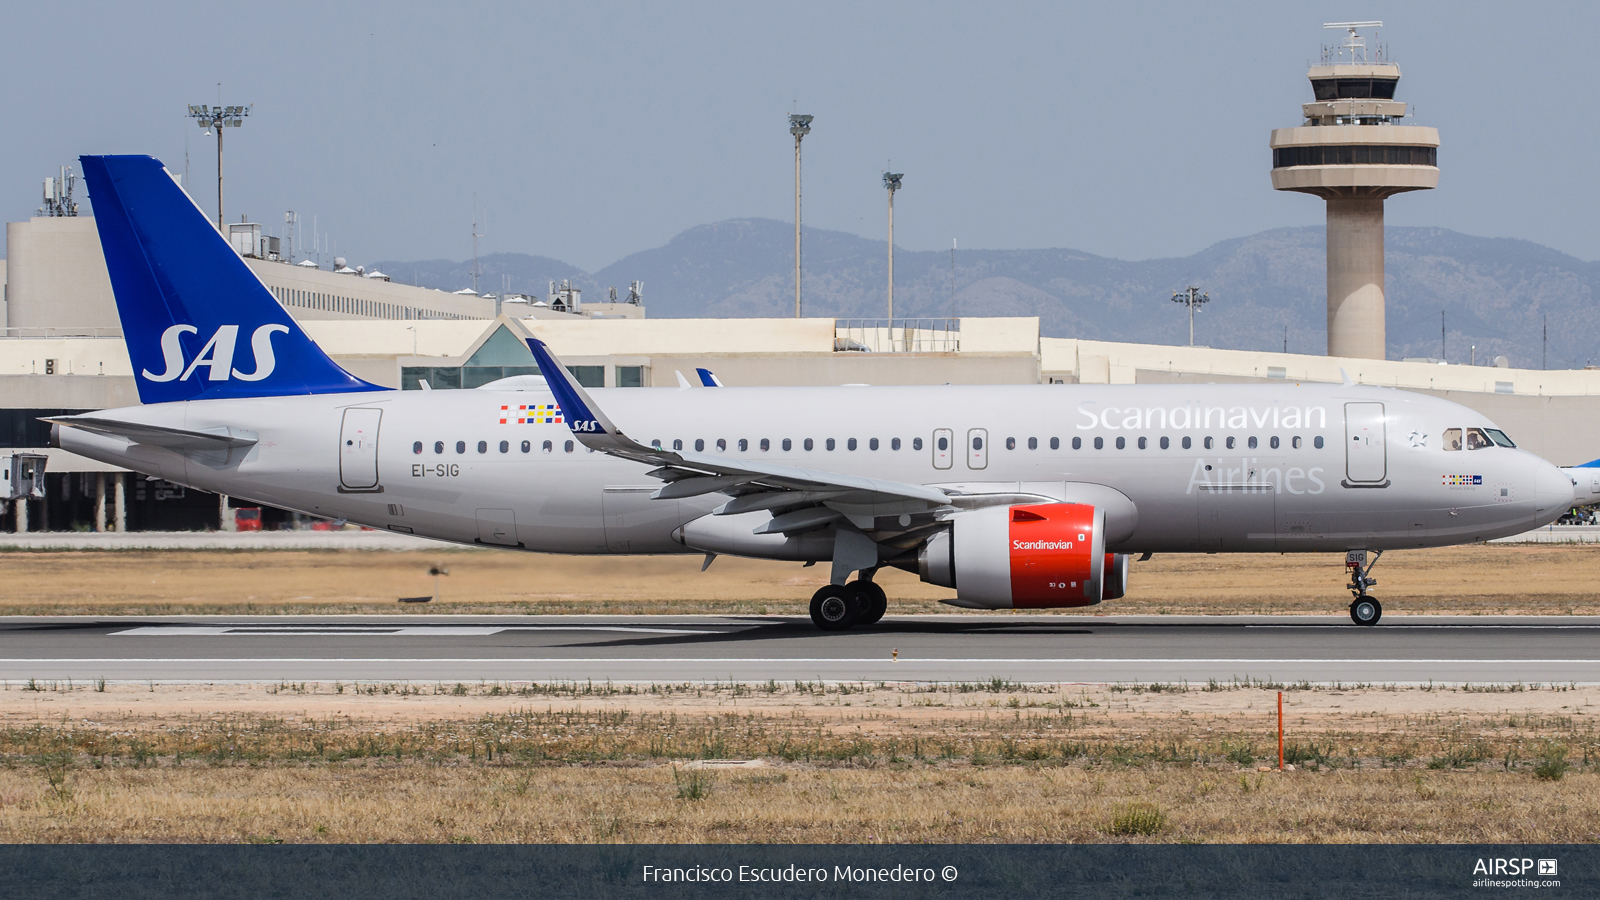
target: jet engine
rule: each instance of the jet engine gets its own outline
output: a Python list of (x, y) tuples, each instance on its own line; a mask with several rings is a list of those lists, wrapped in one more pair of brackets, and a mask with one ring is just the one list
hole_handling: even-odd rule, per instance
[(1105, 511), (1094, 505), (1069, 503), (1050, 503), (984, 508), (958, 514), (951, 519), (950, 528), (932, 535), (919, 552), (919, 573), (923, 581), (957, 589), (954, 605), (970, 608), (1046, 608), (1086, 606), (1121, 597), (1127, 588), (1128, 555), (1105, 553)]

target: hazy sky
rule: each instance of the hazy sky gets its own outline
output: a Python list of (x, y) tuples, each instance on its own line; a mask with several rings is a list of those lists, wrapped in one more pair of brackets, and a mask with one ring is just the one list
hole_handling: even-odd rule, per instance
[(8, 3), (0, 36), (6, 139), (0, 143), (0, 207), (10, 222), (38, 207), (40, 180), (81, 153), (152, 153), (189, 178), (197, 201), (215, 212), (215, 143), (183, 116), (188, 103), (222, 102), (255, 106), (244, 128), (227, 130), (227, 212), (281, 229), (284, 209), (300, 211), (307, 243), (313, 218), (350, 260), (470, 257), (474, 191), (488, 230), (480, 249), (546, 254), (592, 270), (702, 223), (752, 215), (792, 221), (792, 110), (817, 116), (804, 148), (805, 223), (879, 238), (885, 230), (884, 166), (906, 175), (896, 201), (898, 245), (914, 249), (1062, 247), (1129, 259), (1189, 254), (1216, 241), (1279, 226), (1321, 223), (1322, 201), (1270, 190), (1269, 129), (1299, 124), (1307, 62), (1340, 37), (1322, 22), (1374, 18), (1403, 74), (1398, 97), (1413, 104), (1416, 122), (1441, 129), (1441, 188), (1389, 200), (1388, 222), (1534, 240), (1588, 260), (1599, 257), (1597, 84), (1591, 47), (1600, 25), (1598, 4), (1360, 3), (701, 3), (665, 3)]

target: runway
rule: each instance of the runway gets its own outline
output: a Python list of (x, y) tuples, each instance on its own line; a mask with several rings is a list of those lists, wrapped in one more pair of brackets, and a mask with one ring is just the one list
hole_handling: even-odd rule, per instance
[(1029, 683), (1108, 683), (1253, 680), (1388, 684), (1520, 682), (1600, 683), (1600, 617), (1391, 617), (1375, 628), (1356, 628), (1346, 618), (1305, 616), (1121, 617), (999, 615), (890, 617), (871, 629), (823, 634), (805, 618), (769, 616), (555, 616), (102, 617), (17, 617), (0, 620), (0, 678), (12, 686), (28, 681), (196, 682), (361, 681), (428, 683), (467, 681), (578, 681), (650, 683), (697, 681), (976, 681), (996, 678)]

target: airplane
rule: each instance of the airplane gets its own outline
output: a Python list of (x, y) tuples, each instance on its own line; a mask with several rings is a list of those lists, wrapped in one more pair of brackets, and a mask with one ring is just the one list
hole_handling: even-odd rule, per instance
[(810, 600), (811, 619), (825, 631), (870, 626), (884, 615), (888, 598), (874, 576), (885, 567), (901, 568), (955, 592), (945, 603), (972, 609), (1085, 607), (1126, 595), (1131, 560), (1158, 553), (1335, 552), (1346, 554), (1353, 622), (1370, 627), (1382, 617), (1371, 571), (1385, 550), (1481, 542), (1554, 522), (1576, 499), (1576, 478), (1516, 444), (1482, 414), (1436, 397), (1350, 383), (956, 386), (720, 387), (715, 390), (584, 389), (540, 339), (528, 341), (544, 379), (521, 379), (526, 389), (396, 391), (362, 381), (326, 357), (244, 263), (157, 159), (141, 156), (86, 156), (81, 159), (142, 405), (49, 419), (55, 447), (180, 484), (318, 516), (457, 543), (566, 554), (701, 554), (829, 564), (829, 580)]

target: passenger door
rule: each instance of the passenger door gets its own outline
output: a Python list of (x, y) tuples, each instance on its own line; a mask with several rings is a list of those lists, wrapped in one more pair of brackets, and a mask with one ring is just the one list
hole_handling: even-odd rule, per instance
[(953, 430), (940, 428), (933, 431), (932, 449), (933, 468), (944, 470), (952, 468), (953, 454)]
[(340, 472), (341, 490), (347, 491), (380, 492), (378, 468), (378, 439), (382, 410), (369, 408), (351, 408), (344, 411), (340, 439)]
[(1386, 433), (1384, 404), (1380, 402), (1347, 402), (1345, 406), (1346, 421), (1347, 483), (1369, 486), (1386, 486)]

